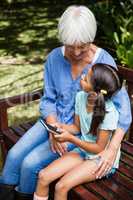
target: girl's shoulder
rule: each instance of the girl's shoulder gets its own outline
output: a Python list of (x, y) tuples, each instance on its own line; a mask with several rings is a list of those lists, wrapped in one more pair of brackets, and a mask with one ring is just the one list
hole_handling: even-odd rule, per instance
[(105, 102), (105, 109), (107, 113), (114, 111), (116, 112), (117, 110), (112, 100), (109, 100)]
[(86, 99), (88, 95), (87, 93), (83, 91), (79, 91), (76, 95), (76, 101), (82, 101), (86, 100)]
[(110, 100), (106, 102), (105, 105), (106, 113), (103, 121), (100, 126), (100, 129), (109, 130), (115, 130), (117, 127), (119, 116), (119, 114), (114, 104), (111, 100)]

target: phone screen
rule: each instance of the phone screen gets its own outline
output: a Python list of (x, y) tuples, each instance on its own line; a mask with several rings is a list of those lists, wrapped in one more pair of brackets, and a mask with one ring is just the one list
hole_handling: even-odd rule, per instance
[(53, 126), (49, 124), (44, 120), (40, 118), (40, 121), (41, 123), (47, 130), (48, 131), (54, 134), (61, 134), (61, 133), (58, 129), (58, 128)]

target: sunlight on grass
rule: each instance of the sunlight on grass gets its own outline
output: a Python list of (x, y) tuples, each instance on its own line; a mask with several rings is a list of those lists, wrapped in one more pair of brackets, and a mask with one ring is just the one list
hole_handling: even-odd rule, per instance
[[(33, 91), (43, 87), (43, 64), (41, 65), (21, 65), (7, 66), (2, 66), (0, 69), (0, 98), (3, 98), (16, 95), (22, 94), (24, 93)], [(34, 102), (27, 105), (16, 106), (13, 108), (9, 109), (8, 114), (9, 112), (9, 125), (19, 123), (23, 121), (28, 120), (35, 117), (35, 118), (39, 115), (38, 106), (38, 102)]]
[(4, 28), (5, 27), (9, 26), (10, 24), (10, 22), (8, 21), (3, 21), (5, 20), (2, 21), (1, 19), (0, 23), (0, 27)]
[[(57, 40), (57, 35), (58, 13), (56, 17), (50, 17), (47, 15), (52, 14), (49, 10), (49, 6), (32, 5), (29, 7), (24, 7), (20, 2), (16, 7), (12, 7), (11, 10), (5, 9), (3, 13), (1, 11), (0, 16), (2, 20), (0, 22), (0, 26), (2, 30), (3, 37), (0, 38), (1, 47), (0, 52), (0, 98), (3, 98), (21, 94), (28, 92), (34, 91), (43, 87), (43, 63), (48, 53), (53, 47)], [(25, 121), (38, 116), (39, 115), (38, 106), (38, 102), (34, 102), (27, 105), (16, 106), (16, 107), (9, 109), (8, 113), (9, 115), (9, 125), (20, 122)], [(26, 0), (23, 2), (27, 3)]]
[(14, 107), (9, 109), (8, 112), (9, 122), (9, 126), (14, 125), (16, 125), (14, 126), (24, 123), (22, 122), (26, 123), (27, 122), (36, 120), (39, 116), (40, 115), (39, 110), (39, 99), (38, 101), (27, 103), (29, 104), (22, 105), (18, 105)]
[(28, 65), (24, 64), (26, 65), (18, 65), (10, 66), (10, 69), (8, 65), (0, 68), (0, 98), (4, 98), (4, 97), (16, 95), (32, 91), (38, 88), (42, 88), (43, 84), (43, 80), (42, 82), (43, 76), (43, 64), (41, 65)]
[(36, 31), (34, 30), (27, 30), (23, 32), (22, 32), (19, 34), (17, 39), (22, 41), (23, 43), (24, 44), (25, 44), (32, 41), (36, 36)]

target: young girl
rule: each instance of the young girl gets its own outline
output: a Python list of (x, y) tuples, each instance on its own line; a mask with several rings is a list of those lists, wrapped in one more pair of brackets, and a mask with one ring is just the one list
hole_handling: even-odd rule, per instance
[[(70, 142), (76, 144), (77, 147), (72, 151), (65, 154), (63, 156), (52, 163), (46, 168), (42, 170), (39, 174), (39, 178), (36, 191), (34, 194), (34, 200), (47, 200), (48, 198), (49, 184), (56, 179), (60, 178), (55, 187), (55, 191), (54, 200), (66, 200), (68, 191), (75, 186), (87, 182), (97, 179), (96, 178), (95, 174), (92, 174), (92, 170), (94, 170), (100, 162), (100, 157), (95, 156), (105, 149), (109, 143), (112, 136), (113, 131), (117, 128), (118, 117), (118, 113), (111, 99), (112, 96), (121, 89), (122, 81), (119, 77), (118, 73), (115, 69), (108, 65), (104, 64), (95, 64), (81, 80), (81, 87), (84, 91), (79, 92), (76, 97), (75, 112), (75, 120), (74, 124), (70, 125), (62, 125), (63, 129), (61, 134), (55, 134), (56, 140), (62, 142)], [(114, 165), (112, 169), (107, 171), (104, 176), (108, 176), (116, 171), (116, 168), (118, 168), (120, 155), (120, 148), (118, 150), (117, 156)], [(80, 131), (81, 131), (82, 135), (80, 139), (73, 135)]]

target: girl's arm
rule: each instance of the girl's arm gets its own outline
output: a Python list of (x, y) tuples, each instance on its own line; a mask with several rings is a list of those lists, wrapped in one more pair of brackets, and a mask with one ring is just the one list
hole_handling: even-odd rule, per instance
[[(71, 133), (72, 129), (71, 128), (74, 128), (75, 125), (75, 128), (79, 128), (79, 119), (78, 115), (75, 115), (75, 123), (77, 124), (67, 125), (67, 129), (63, 130), (62, 134), (59, 135), (55, 135), (56, 140), (60, 142), (63, 142), (68, 141), (73, 143), (86, 151), (97, 154), (98, 153), (99, 153), (104, 150), (106, 145), (107, 145), (109, 139), (110, 131), (106, 130), (99, 130), (98, 136), (96, 142), (97, 143), (95, 143), (84, 141), (78, 138), (72, 134)], [(70, 132), (69, 130), (70, 129)]]
[(70, 142), (71, 142), (78, 146), (86, 151), (97, 154), (98, 153), (99, 153), (104, 150), (106, 145), (107, 145), (109, 139), (110, 131), (104, 130), (99, 130), (98, 138), (97, 139), (96, 143), (95, 143), (84, 141), (72, 135), (70, 138)]
[(61, 128), (64, 129), (73, 134), (79, 133), (80, 131), (80, 123), (78, 115), (75, 114), (74, 121), (74, 123), (69, 125), (70, 124), (61, 124)]

